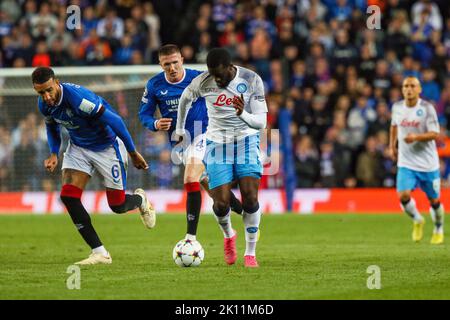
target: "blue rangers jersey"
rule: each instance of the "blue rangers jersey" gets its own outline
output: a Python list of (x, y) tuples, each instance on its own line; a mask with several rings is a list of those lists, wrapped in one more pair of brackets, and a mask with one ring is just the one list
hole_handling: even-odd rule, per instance
[[(60, 83), (61, 95), (60, 100), (56, 106), (47, 106), (39, 96), (38, 101), (38, 106), (40, 111), (45, 117), (47, 128), (57, 129), (59, 134), (59, 125), (64, 126), (68, 132), (72, 143), (80, 147), (95, 151), (101, 151), (112, 145), (116, 139), (116, 130), (113, 130), (105, 121), (100, 119), (106, 110), (116, 114), (115, 110), (101, 97), (89, 90), (79, 85), (68, 83)], [(53, 143), (49, 137), (49, 145), (53, 152), (59, 150), (59, 143)], [(131, 150), (135, 146), (129, 146)], [(125, 135), (129, 137), (128, 131)]]
[[(203, 72), (195, 70), (185, 69), (185, 73), (183, 79), (176, 83), (167, 82), (164, 71), (151, 78), (147, 83), (140, 105), (139, 117), (143, 125), (152, 131), (156, 131), (155, 123), (157, 119), (153, 117), (157, 107), (158, 107), (163, 118), (172, 118), (171, 126), (168, 132), (170, 141), (173, 146), (176, 142), (171, 139), (173, 133), (176, 125), (179, 100), (184, 90), (191, 82), (194, 78)], [(192, 105), (187, 117), (185, 129), (189, 132), (191, 141), (198, 135), (204, 133), (208, 125), (208, 120), (207, 111), (204, 98), (198, 98)]]

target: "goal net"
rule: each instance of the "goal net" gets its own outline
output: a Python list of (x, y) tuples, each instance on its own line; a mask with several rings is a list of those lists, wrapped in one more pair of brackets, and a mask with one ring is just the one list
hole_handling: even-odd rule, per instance
[[(0, 191), (50, 191), (57, 190), (60, 186), (60, 171), (50, 174), (45, 172), (43, 162), (49, 155), (45, 127), (43, 119), (37, 108), (37, 95), (31, 84), (31, 74), (34, 68), (22, 69), (0, 69)], [(172, 164), (170, 156), (169, 141), (165, 132), (151, 132), (143, 127), (139, 121), (138, 114), (140, 102), (147, 80), (154, 75), (162, 71), (159, 65), (151, 66), (116, 66), (94, 67), (68, 67), (54, 68), (55, 73), (61, 82), (69, 82), (85, 86), (106, 99), (116, 110), (126, 123), (138, 149), (149, 162), (150, 168), (145, 174), (129, 166), (127, 184), (127, 189), (133, 189), (137, 187), (143, 187), (147, 189), (164, 188), (180, 188), (182, 184), (182, 171), (180, 167)], [(88, 189), (98, 190), (102, 188), (101, 180), (95, 178), (88, 184)], [(65, 150), (68, 139), (67, 131), (62, 130), (63, 142), (61, 153)], [(184, 67), (200, 70), (204, 70), (205, 66), (198, 65), (188, 66)]]

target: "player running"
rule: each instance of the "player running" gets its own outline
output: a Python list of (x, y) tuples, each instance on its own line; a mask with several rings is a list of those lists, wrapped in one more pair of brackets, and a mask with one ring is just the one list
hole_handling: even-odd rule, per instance
[(216, 48), (209, 52), (207, 58), (208, 71), (195, 78), (182, 94), (179, 105), (176, 133), (182, 137), (185, 133), (185, 126), (187, 115), (193, 101), (201, 97), (205, 98), (208, 112), (209, 124), (206, 134), (207, 142), (207, 148), (204, 161), (209, 179), (210, 193), (214, 202), (213, 209), (217, 220), (224, 235), (224, 245), (225, 261), (229, 264), (234, 264), (237, 258), (236, 245), (236, 232), (232, 227), (230, 216), (230, 193), (232, 181), (237, 178), (242, 197), (243, 217), (245, 228), (246, 248), (244, 258), (245, 267), (258, 267), (256, 256), (256, 245), (260, 223), (261, 213), (258, 201), (258, 189), (262, 172), (259, 147), (259, 129), (266, 128), (267, 108), (264, 93), (263, 83), (260, 77), (253, 71), (231, 64), (231, 55), (224, 49)]
[(436, 112), (432, 104), (420, 99), (421, 85), (417, 77), (408, 77), (403, 80), (402, 91), (405, 100), (394, 103), (392, 111), (392, 120), (390, 132), (390, 150), (392, 158), (398, 160), (397, 185), (397, 190), (403, 210), (413, 219), (413, 231), (412, 235), (413, 241), (419, 242), (423, 236), (424, 219), (417, 209), (415, 201), (411, 196), (411, 191), (418, 186), (426, 193), (431, 205), (430, 214), (434, 224), (434, 229), (430, 244), (440, 244), (444, 242), (444, 209), (439, 199), (440, 191), (440, 183), (439, 160), (435, 141), (440, 130)]
[(132, 139), (123, 121), (103, 98), (81, 86), (69, 83), (60, 83), (51, 68), (45, 67), (39, 67), (33, 71), (32, 76), (33, 87), (39, 95), (38, 102), (39, 111), (45, 116), (47, 134), (51, 155), (44, 163), (47, 170), (53, 172), (58, 164), (58, 156), (61, 144), (60, 131), (60, 124), (66, 128), (70, 136), (70, 140), (64, 155), (62, 166), (62, 180), (63, 184), (60, 197), (77, 229), (85, 241), (92, 248), (92, 254), (86, 259), (75, 263), (80, 265), (103, 264), (112, 264), (112, 258), (103, 245), (93, 226), (89, 215), (81, 202), (81, 194), (95, 170), (103, 177), (109, 207), (116, 213), (122, 213), (139, 208), (144, 225), (149, 228), (154, 228), (156, 220), (155, 212), (146, 197), (144, 190), (138, 188), (134, 194), (125, 194), (126, 182), (126, 173), (128, 162), (127, 151), (130, 156), (135, 167), (139, 169), (148, 169), (148, 165), (142, 156), (137, 152)]
[[(172, 137), (177, 117), (179, 100), (183, 90), (202, 72), (183, 68), (183, 58), (178, 47), (172, 44), (166, 44), (159, 49), (159, 62), (163, 71), (148, 80), (140, 105), (139, 118), (145, 127), (153, 131), (167, 131), (173, 147), (176, 142)], [(189, 138), (180, 155), (185, 166), (184, 177), (184, 186), (187, 193), (186, 207), (187, 229), (186, 239), (196, 240), (196, 236), (202, 201), (201, 197), (200, 182), (208, 192), (207, 179), (203, 174), (206, 168), (202, 162), (206, 147), (205, 132), (209, 122), (204, 99), (200, 98), (194, 103), (186, 119), (186, 129), (189, 134)], [(240, 214), (243, 206), (230, 190), (230, 197), (233, 211)], [(158, 119), (153, 117), (158, 106), (162, 117)]]

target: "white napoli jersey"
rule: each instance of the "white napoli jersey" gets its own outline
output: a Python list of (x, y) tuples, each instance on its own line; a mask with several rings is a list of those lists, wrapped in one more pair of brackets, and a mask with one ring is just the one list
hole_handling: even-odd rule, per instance
[(244, 99), (244, 110), (252, 114), (268, 113), (264, 92), (264, 88), (262, 80), (259, 75), (252, 71), (243, 67), (235, 66), (237, 70), (235, 78), (230, 82), (226, 88), (222, 88), (218, 87), (213, 77), (207, 71), (197, 76), (185, 90), (183, 94), (191, 101), (204, 96), (207, 107), (209, 121), (206, 133), (206, 139), (219, 143), (229, 143), (257, 133), (260, 131), (251, 127), (236, 115), (236, 111), (233, 105), (233, 98), (242, 94)]
[(390, 125), (397, 126), (398, 138), (398, 167), (405, 167), (414, 170), (424, 172), (434, 171), (439, 169), (439, 159), (435, 141), (431, 140), (426, 142), (420, 142), (418, 141), (408, 144), (403, 139), (410, 133), (420, 134), (428, 132), (435, 132), (439, 133), (440, 130), (437, 115), (434, 106), (429, 102), (419, 99), (415, 107), (408, 107), (404, 99), (394, 104), (392, 110), (392, 121)]

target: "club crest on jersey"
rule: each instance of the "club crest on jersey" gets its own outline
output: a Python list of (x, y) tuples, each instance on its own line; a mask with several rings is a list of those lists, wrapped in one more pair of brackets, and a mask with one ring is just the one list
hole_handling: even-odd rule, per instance
[(237, 86), (237, 91), (240, 93), (245, 93), (247, 91), (247, 87), (246, 84), (242, 83), (239, 83)]
[(419, 117), (421, 117), (424, 113), (422, 109), (418, 109), (416, 112), (416, 115)]

